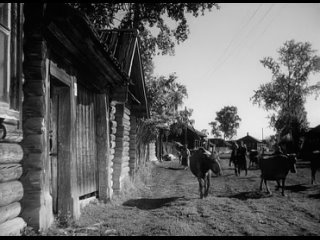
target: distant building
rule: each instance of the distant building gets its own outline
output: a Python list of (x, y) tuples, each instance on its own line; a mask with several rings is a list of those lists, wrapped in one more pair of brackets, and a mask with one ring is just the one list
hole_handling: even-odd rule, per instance
[(239, 146), (242, 140), (246, 146), (248, 151), (253, 150), (260, 150), (265, 144), (261, 141), (249, 135), (249, 133), (247, 133), (247, 136), (240, 138), (236, 141)]

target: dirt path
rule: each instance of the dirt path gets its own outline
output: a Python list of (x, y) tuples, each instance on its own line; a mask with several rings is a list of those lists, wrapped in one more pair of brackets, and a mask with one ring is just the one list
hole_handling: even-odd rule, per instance
[[(238, 235), (244, 236), (249, 235), (320, 235), (320, 185), (310, 186), (310, 168), (300, 165), (297, 174), (289, 173), (286, 185), (286, 197), (281, 196), (280, 191), (275, 191), (275, 183), (269, 182), (273, 195), (269, 196), (264, 189), (262, 193), (258, 191), (260, 180), (259, 175), (261, 171), (254, 169), (249, 170), (247, 176), (242, 172), (240, 177), (235, 177), (233, 168), (228, 167), (228, 159), (222, 159), (223, 177), (212, 177), (211, 186), (208, 197), (204, 199), (199, 199), (198, 182), (189, 170), (183, 170), (176, 161), (159, 163), (152, 171), (153, 180), (145, 194), (138, 198), (129, 199), (119, 206), (88, 206), (82, 218), (83, 223), (92, 224), (99, 222), (103, 229), (112, 229), (115, 235), (173, 235), (217, 235), (221, 236)], [(318, 172), (317, 181), (320, 182)], [(103, 230), (100, 234), (107, 233)]]

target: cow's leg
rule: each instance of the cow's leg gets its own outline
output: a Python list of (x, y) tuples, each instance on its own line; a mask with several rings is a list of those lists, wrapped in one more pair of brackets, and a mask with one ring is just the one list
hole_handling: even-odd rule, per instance
[(315, 168), (311, 168), (311, 184), (313, 185), (315, 182), (315, 177), (316, 171), (317, 169)]
[(267, 191), (271, 196), (272, 194), (272, 193), (268, 186), (267, 181), (265, 178), (264, 181)]
[(276, 189), (276, 191), (279, 190), (280, 186), (280, 180), (276, 180), (277, 184)]
[(200, 199), (204, 198), (203, 197), (203, 179), (202, 178), (198, 178), (199, 186)]
[(259, 190), (262, 191), (263, 178), (261, 178), (260, 186)]
[(238, 167), (235, 163), (234, 165), (235, 169), (235, 175), (238, 176)]
[(282, 181), (282, 196), (285, 196), (284, 189), (285, 191), (285, 178), (283, 178)]
[(207, 173), (207, 174), (205, 178), (205, 190), (204, 197), (207, 197), (208, 196), (208, 192), (210, 187), (210, 173)]

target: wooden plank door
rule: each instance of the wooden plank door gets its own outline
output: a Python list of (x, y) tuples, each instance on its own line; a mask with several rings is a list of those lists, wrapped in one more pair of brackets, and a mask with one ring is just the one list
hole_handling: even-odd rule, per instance
[(50, 187), (53, 204), (53, 213), (57, 214), (63, 203), (61, 202), (64, 197), (64, 186), (67, 175), (65, 172), (65, 168), (64, 166), (70, 159), (70, 137), (68, 133), (70, 132), (70, 93), (70, 87), (65, 87), (51, 85), (50, 106), (50, 127), (49, 131), (50, 145), (50, 165), (51, 169), (50, 174)]
[(53, 213), (57, 215), (58, 209), (57, 210), (58, 203), (58, 187), (57, 183), (58, 173), (57, 159), (58, 153), (58, 149), (57, 144), (58, 146), (57, 137), (57, 131), (58, 113), (58, 109), (59, 99), (57, 90), (54, 86), (52, 90), (52, 94), (50, 97), (50, 128), (49, 132), (50, 152), (51, 173), (50, 184), (50, 192), (52, 197), (53, 205)]

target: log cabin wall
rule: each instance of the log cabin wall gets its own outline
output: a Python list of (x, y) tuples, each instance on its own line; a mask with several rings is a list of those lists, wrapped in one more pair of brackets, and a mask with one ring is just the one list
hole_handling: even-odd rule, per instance
[(117, 123), (116, 132), (115, 137), (116, 135), (115, 144), (115, 153), (113, 161), (113, 168), (112, 179), (113, 185), (112, 185), (114, 193), (119, 193), (122, 188), (122, 184), (124, 179), (129, 176), (129, 157), (130, 123), (130, 110), (126, 107), (124, 103), (119, 103), (115, 105), (116, 110), (115, 115), (115, 120)]
[(20, 233), (26, 225), (26, 222), (20, 217), (21, 209), (21, 204), (20, 202), (23, 197), (23, 186), (20, 180), (19, 180), (22, 175), (22, 166), (21, 161), (23, 158), (23, 150), (20, 144), (22, 137), (22, 131), (18, 129), (18, 121), (13, 119), (1, 119), (0, 124), (1, 134), (0, 139), (0, 236), (16, 235), (20, 235)]
[(111, 178), (110, 184), (111, 186), (110, 192), (110, 196), (112, 197), (113, 191), (113, 176), (114, 168), (113, 170), (114, 165), (113, 160), (114, 162), (115, 154), (116, 141), (117, 123), (115, 114), (116, 112), (116, 102), (114, 101), (113, 100), (110, 104), (110, 124), (109, 122), (110, 128), (110, 150), (109, 161), (110, 165), (109, 166)]
[(48, 114), (46, 94), (48, 91), (48, 63), (47, 58), (48, 50), (46, 42), (41, 34), (41, 30), (44, 21), (43, 18), (44, 6), (40, 4), (35, 6), (25, 5), (24, 10), (25, 19), (23, 31), (24, 29), (24, 69), (23, 69), (25, 81), (23, 87), (24, 92), (23, 111), (23, 140), (22, 144), (24, 152), (23, 165), (23, 176), (20, 178), (24, 188), (24, 196), (22, 200), (22, 216), (26, 221), (28, 225), (37, 229), (45, 229), (53, 222), (52, 203), (52, 199), (49, 192), (49, 175), (45, 173), (49, 173), (48, 149), (47, 145), (48, 133)]
[(129, 173), (131, 177), (134, 177), (135, 170), (137, 169), (137, 129), (137, 120), (135, 116), (131, 116), (130, 121), (130, 135), (129, 154), (130, 158), (129, 162), (129, 166), (130, 170)]

